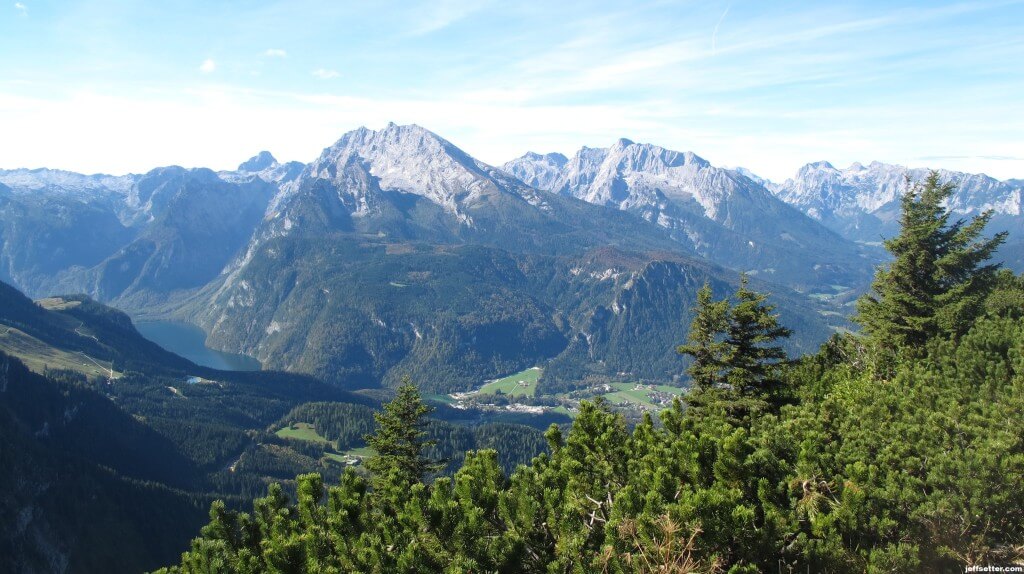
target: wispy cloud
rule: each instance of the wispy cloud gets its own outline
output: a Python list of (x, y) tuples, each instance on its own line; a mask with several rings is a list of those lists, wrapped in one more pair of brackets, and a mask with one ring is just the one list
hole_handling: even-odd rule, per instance
[(412, 31), (413, 35), (423, 35), (443, 29), (477, 12), (489, 4), (489, 0), (445, 0), (435, 3), (429, 3), (429, 11), (415, 16), (418, 21)]
[(340, 76), (339, 72), (335, 70), (322, 68), (319, 68), (312, 71), (311, 74), (315, 77), (324, 80), (336, 78)]
[[(483, 160), (500, 163), (529, 149), (571, 153), (583, 145), (606, 145), (621, 136), (698, 153), (714, 163), (740, 165), (780, 181), (810, 159), (825, 158), (837, 165), (878, 160), (909, 165), (921, 163), (1008, 178), (1024, 176), (1024, 95), (1024, 41), (1019, 33), (1024, 4), (993, 0), (956, 0), (890, 5), (878, 0), (853, 3), (741, 4), (735, 0), (685, 4), (653, 0), (628, 4), (606, 0), (585, 3), (501, 3), (490, 0), (439, 0), (429, 3), (327, 3), (305, 0), (207, 14), (224, 36), (210, 46), (207, 26), (189, 26), (203, 12), (143, 2), (138, 11), (97, 11), (80, 2), (52, 12), (31, 0), (9, 0), (7, 19), (0, 17), (0, 29), (22, 45), (31, 43), (47, 18), (58, 17), (49, 33), (66, 41), (23, 52), (26, 63), (0, 58), (0, 92), (48, 99), (89, 89), (117, 95), (117, 101), (84, 98), (49, 103), (28, 102), (15, 114), (0, 100), (0, 125), (17, 134), (40, 133), (35, 145), (0, 141), (0, 163), (29, 164), (117, 166), (123, 158), (138, 157), (138, 169), (168, 161), (229, 166), (239, 161), (224, 150), (271, 145), (306, 161), (343, 131), (361, 125), (380, 126), (389, 121), (424, 124)], [(80, 145), (57, 149), (36, 125), (47, 125), (70, 141), (88, 141), (99, 128), (81, 110), (93, 108), (98, 119), (116, 115), (120, 136), (86, 159)], [(160, 153), (136, 143), (152, 136), (134, 124), (155, 117), (181, 140)], [(191, 141), (204, 122), (223, 126), (199, 151)], [(182, 88), (222, 89), (227, 100), (178, 94)], [(296, 93), (253, 95), (285, 84)], [(141, 41), (140, 29), (164, 39), (160, 44)], [(254, 113), (276, 119), (249, 128)], [(34, 85), (16, 85), (9, 79), (23, 77)], [(10, 7), (27, 4), (27, 17)]]
[(712, 53), (717, 52), (717, 36), (721, 25), (724, 20), (728, 14), (731, 8), (731, 4), (726, 7), (726, 8), (718, 20), (713, 30), (712, 37)]
[(16, 2), (15, 4), (14, 2), (14, 8), (18, 10), (22, 15), (27, 15), (28, 11), (27, 7), (24, 3), (20, 2)]

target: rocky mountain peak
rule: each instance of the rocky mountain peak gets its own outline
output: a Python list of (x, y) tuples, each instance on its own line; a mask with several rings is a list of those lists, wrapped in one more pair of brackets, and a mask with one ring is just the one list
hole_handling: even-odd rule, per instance
[(474, 159), (457, 147), (434, 133), (417, 125), (398, 125), (390, 123), (382, 130), (373, 130), (363, 127), (345, 134), (308, 167), (303, 177), (336, 181), (341, 185), (345, 168), (355, 159), (375, 178), (381, 190), (394, 190), (423, 196), (457, 215), (465, 205), (474, 203), (489, 194), (503, 191), (505, 182), (498, 182), (497, 170)]
[(259, 172), (278, 165), (276, 158), (268, 151), (262, 151), (239, 165), (237, 171), (252, 172)]
[(568, 158), (560, 153), (552, 153), (540, 154), (533, 152), (528, 152), (523, 156), (506, 163), (502, 166), (503, 170), (513, 175), (528, 185), (539, 189), (552, 190), (563, 169), (568, 162)]

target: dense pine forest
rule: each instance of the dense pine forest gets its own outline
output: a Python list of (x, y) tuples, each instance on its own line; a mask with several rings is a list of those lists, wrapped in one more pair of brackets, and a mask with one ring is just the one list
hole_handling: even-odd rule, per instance
[[(495, 449), (470, 451), (453, 477), (436, 476), (443, 463), (432, 456), (427, 407), (413, 385), (405, 385), (376, 417), (375, 429), (364, 438), (378, 455), (368, 461), (369, 477), (347, 469), (336, 486), (326, 487), (320, 474), (299, 475), (295, 501), (276, 485), (246, 513), (214, 502), (206, 525), (172, 572), (950, 572), (981, 564), (1021, 564), (1024, 554), (1024, 370), (1024, 280), (988, 262), (1006, 236), (983, 236), (989, 215), (955, 221), (942, 205), (953, 190), (934, 174), (903, 197), (900, 234), (885, 243), (894, 261), (877, 272), (872, 291), (857, 306), (861, 334), (835, 334), (816, 354), (790, 360), (779, 343), (790, 334), (762, 295), (742, 284), (732, 297), (715, 301), (709, 288), (699, 293), (689, 337), (676, 350), (690, 357), (691, 392), (655, 417), (647, 416), (632, 428), (602, 400), (584, 402), (570, 429), (553, 425), (545, 435), (549, 450), (507, 474)], [(329, 432), (354, 439), (366, 426), (303, 415)]]

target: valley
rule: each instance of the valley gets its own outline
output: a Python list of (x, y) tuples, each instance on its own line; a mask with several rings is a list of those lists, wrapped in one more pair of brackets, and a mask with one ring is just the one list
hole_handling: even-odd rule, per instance
[(543, 367), (531, 367), (520, 372), (498, 379), (486, 382), (477, 389), (445, 395), (428, 395), (426, 398), (457, 409), (477, 409), (487, 412), (513, 412), (539, 414), (546, 413), (564, 414), (573, 417), (579, 412), (580, 400), (602, 400), (615, 410), (623, 414), (630, 420), (638, 420), (644, 412), (655, 412), (671, 405), (673, 399), (683, 395), (687, 389), (675, 386), (648, 384), (637, 382), (606, 382), (566, 391), (547, 394), (537, 394), (537, 384), (543, 372)]
[[(271, 482), (284, 482), (292, 490), (296, 473), (316, 471), (335, 476), (347, 465), (359, 466), (368, 455), (362, 436), (373, 431), (374, 398), (344, 391), (303, 375), (263, 371), (217, 370), (172, 354), (142, 336), (125, 314), (81, 296), (34, 301), (0, 282), (0, 427), (5, 429), (5, 444), (0, 457), (9, 468), (34, 467), (19, 476), (35, 476), (43, 484), (64, 484), (67, 470), (77, 468), (76, 491), (106, 507), (97, 510), (85, 502), (63, 501), (54, 506), (20, 483), (9, 485), (0, 512), (31, 512), (20, 531), (36, 538), (0, 534), (0, 544), (20, 556), (15, 566), (31, 569), (34, 560), (64, 559), (77, 568), (87, 559), (103, 564), (120, 564), (129, 571), (152, 569), (177, 557), (215, 496), (241, 506), (266, 490)], [(442, 445), (439, 454), (458, 466), (465, 446), (510, 437), (523, 445), (508, 452), (509, 469), (532, 458), (544, 448), (540, 430), (553, 419), (522, 414), (496, 416), (474, 410), (442, 413), (433, 425)], [(80, 520), (79, 508), (105, 516), (114, 527), (142, 533), (153, 527), (158, 536), (136, 540), (135, 550), (128, 552), (110, 540), (83, 537), (68, 520)], [(116, 497), (139, 497), (164, 509), (168, 520), (152, 524), (138, 510), (109, 502)], [(327, 410), (321, 419), (311, 415), (318, 405)], [(54, 531), (68, 532), (49, 539)], [(41, 546), (33, 540), (52, 540)]]
[[(509, 163), (504, 170), (480, 162), (445, 139), (417, 125), (390, 125), (380, 130), (357, 129), (344, 135), (310, 164), (281, 163), (265, 152), (227, 172), (171, 167), (115, 178), (46, 170), (0, 170), (0, 182), (10, 187), (0, 200), (0, 275), (36, 297), (80, 291), (142, 319), (140, 329), (198, 363), (223, 369), (257, 369), (252, 357), (267, 369), (306, 373), (348, 390), (394, 386), (406, 374), (440, 394), (470, 390), (482, 377), (497, 378), (538, 363), (549, 365), (535, 388), (564, 391), (588, 376), (610, 380), (621, 371), (648, 383), (678, 385), (675, 355), (661, 342), (682, 337), (694, 291), (707, 280), (722, 294), (737, 282), (736, 270), (748, 272), (770, 290), (789, 323), (801, 327), (790, 348), (795, 353), (811, 351), (832, 332), (849, 328), (843, 305), (861, 291), (877, 258), (785, 205), (752, 179), (714, 166), (694, 155), (622, 140), (599, 154), (593, 149), (563, 164), (565, 172), (532, 179)], [(43, 237), (64, 255), (40, 267), (34, 237)], [(111, 233), (83, 243), (72, 231), (78, 225)], [(623, 209), (608, 198), (612, 187), (632, 198)], [(207, 335), (200, 345), (198, 332), (180, 330), (174, 323), (196, 325)], [(44, 215), (55, 208), (67, 213), (58, 226)], [(752, 209), (771, 214), (753, 221), (738, 218)], [(649, 210), (661, 197), (669, 201), (660, 216)]]
[(357, 2), (9, 0), (0, 14), (0, 574), (903, 574), (1024, 570), (1024, 86), (1024, 0), (901, 2), (488, 1)]
[[(127, 491), (181, 515), (160, 527), (166, 546), (147, 541), (124, 559), (132, 570), (172, 563), (199, 525), (212, 498), (243, 509), (276, 482), (293, 496), (304, 473), (321, 473), (329, 485), (369, 474), (376, 453), (365, 441), (378, 428), (373, 415), (410, 379), (433, 410), (422, 426), (427, 456), (442, 462), (429, 477), (448, 481), (476, 451), (496, 450), (495, 466), (505, 473), (554, 453), (545, 432), (566, 432), (599, 408), (631, 428), (669, 410), (690, 391), (689, 359), (675, 349), (687, 340), (699, 291), (730, 298), (745, 281), (768, 300), (794, 336), (782, 342), (791, 357), (814, 355), (831, 336), (856, 331), (849, 318), (882, 256), (879, 248), (820, 212), (811, 198), (835, 187), (808, 176), (783, 188), (741, 170), (718, 168), (697, 155), (624, 140), (567, 156), (528, 154), (500, 168), (486, 165), (424, 127), (390, 125), (378, 131), (362, 128), (345, 134), (310, 164), (282, 163), (263, 153), (230, 172), (170, 167), (118, 178), (42, 170), (0, 170), (0, 272), (0, 301), (0, 355), (5, 369), (0, 418), (21, 450), (12, 464), (38, 466), (39, 481), (57, 481), (60, 469), (75, 465), (92, 478), (85, 495), (103, 501)], [(86, 554), (108, 564), (121, 558), (116, 544), (84, 552), (85, 539), (63, 537), (53, 554), (73, 562)], [(40, 509), (23, 529), (42, 539), (79, 506)], [(1012, 202), (1016, 187), (984, 180), (985, 203)], [(108, 519), (120, 528), (142, 529), (143, 518), (120, 507)], [(40, 508), (37, 492), (19, 489), (10, 508)], [(52, 552), (18, 537), (22, 557)], [(1008, 229), (1017, 223), (1009, 206), (994, 220)], [(888, 220), (891, 200), (864, 216)], [(965, 215), (977, 212), (966, 195), (955, 202)]]

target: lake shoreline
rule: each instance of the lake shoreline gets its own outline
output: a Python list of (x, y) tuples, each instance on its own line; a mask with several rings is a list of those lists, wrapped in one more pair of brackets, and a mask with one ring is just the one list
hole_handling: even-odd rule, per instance
[(262, 371), (262, 365), (258, 360), (250, 356), (219, 351), (205, 346), (206, 333), (196, 325), (180, 321), (138, 319), (133, 321), (136, 328), (145, 338), (157, 344), (166, 350), (179, 355), (201, 366), (228, 371)]

